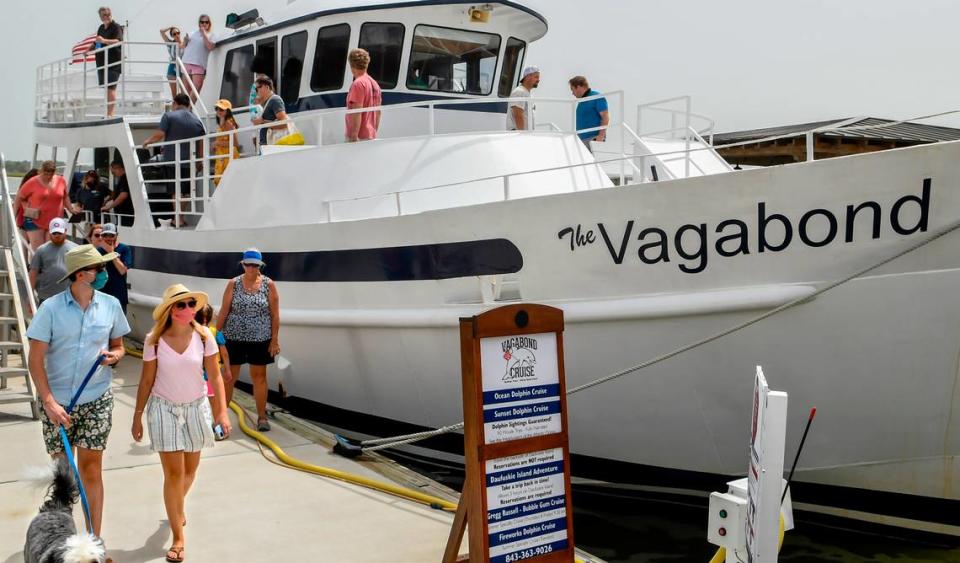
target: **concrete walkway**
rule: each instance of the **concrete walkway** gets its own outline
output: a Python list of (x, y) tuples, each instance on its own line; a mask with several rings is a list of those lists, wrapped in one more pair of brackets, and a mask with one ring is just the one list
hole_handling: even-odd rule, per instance
[[(235, 420), (233, 437), (204, 452), (196, 483), (187, 498), (186, 562), (239, 561), (280, 561), (411, 562), (440, 561), (453, 515), (377, 492), (269, 463), (261, 454), (256, 442), (242, 434)], [(104, 459), (105, 500), (103, 534), (110, 556), (117, 562), (162, 562), (171, 538), (162, 501), (162, 473), (157, 453), (150, 451), (146, 435), (142, 444), (134, 443), (130, 430), (140, 367), (140, 360), (127, 356), (114, 379), (115, 406), (113, 428)], [(42, 492), (33, 490), (21, 480), (24, 467), (46, 463), (39, 422), (30, 420), (27, 403), (0, 406), (0, 563), (20, 562), (26, 530), (42, 499)], [(268, 436), (290, 455), (304, 461), (385, 480), (382, 468), (403, 486), (422, 484), (433, 494), (437, 486), (387, 463), (369, 462), (360, 463), (331, 454), (327, 446), (316, 443), (275, 423)], [(74, 510), (78, 528), (82, 528), (82, 509)]]

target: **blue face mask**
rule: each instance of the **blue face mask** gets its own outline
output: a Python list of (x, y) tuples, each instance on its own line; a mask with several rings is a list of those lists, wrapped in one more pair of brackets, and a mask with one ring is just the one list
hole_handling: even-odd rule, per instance
[(102, 289), (108, 281), (108, 273), (104, 270), (97, 273), (94, 281), (90, 284), (93, 289), (98, 290)]

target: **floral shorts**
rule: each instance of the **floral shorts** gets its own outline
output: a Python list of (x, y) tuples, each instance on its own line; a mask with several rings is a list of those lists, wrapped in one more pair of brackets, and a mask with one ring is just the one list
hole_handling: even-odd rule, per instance
[[(67, 429), (67, 436), (72, 446), (93, 450), (104, 450), (112, 425), (112, 415), (114, 403), (112, 390), (108, 390), (102, 396), (93, 401), (76, 406), (71, 416), (72, 425)], [(47, 416), (45, 410), (40, 408), (43, 436), (47, 454), (63, 453), (63, 448), (58, 427)]]

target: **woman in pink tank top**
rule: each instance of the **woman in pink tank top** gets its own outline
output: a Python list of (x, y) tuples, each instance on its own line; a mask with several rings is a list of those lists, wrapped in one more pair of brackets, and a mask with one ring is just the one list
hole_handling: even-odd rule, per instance
[(164, 473), (163, 497), (174, 541), (166, 555), (167, 561), (183, 561), (184, 554), (185, 497), (194, 481), (199, 463), (201, 449), (214, 446), (213, 418), (202, 371), (206, 368), (210, 385), (213, 389), (217, 426), (227, 437), (232, 427), (227, 412), (223, 383), (217, 364), (217, 344), (209, 330), (194, 321), (195, 311), (204, 307), (208, 300), (206, 293), (191, 291), (181, 284), (175, 284), (164, 291), (162, 302), (153, 311), (155, 325), (145, 339), (142, 372), (137, 395), (132, 432), (133, 439), (138, 442), (143, 438), (142, 414), (146, 411), (151, 448), (159, 454)]

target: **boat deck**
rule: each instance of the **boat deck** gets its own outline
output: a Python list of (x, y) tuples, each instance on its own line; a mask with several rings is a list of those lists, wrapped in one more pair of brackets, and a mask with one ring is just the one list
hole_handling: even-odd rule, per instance
[[(330, 561), (440, 561), (454, 515), (378, 492), (269, 463), (261, 454), (257, 442), (240, 432), (234, 416), (234, 436), (204, 452), (196, 484), (187, 499), (186, 555), (189, 561), (319, 560)], [(109, 556), (118, 563), (162, 561), (171, 539), (162, 499), (162, 473), (158, 455), (151, 451), (146, 438), (140, 445), (132, 441), (130, 430), (141, 361), (128, 355), (114, 377), (115, 408), (113, 430), (104, 458), (105, 503), (103, 533)], [(28, 403), (5, 405), (0, 413), (0, 441), (5, 452), (0, 459), (0, 563), (20, 561), (27, 528), (42, 500), (42, 494), (23, 482), (23, 468), (46, 463), (39, 423), (31, 420)], [(359, 462), (330, 454), (327, 433), (283, 415), (268, 436), (290, 455), (310, 463), (395, 483), (454, 500), (456, 494), (385, 459)], [(235, 400), (246, 408), (252, 407), (252, 398), (238, 391)], [(82, 509), (74, 508), (77, 525), (82, 528)]]

